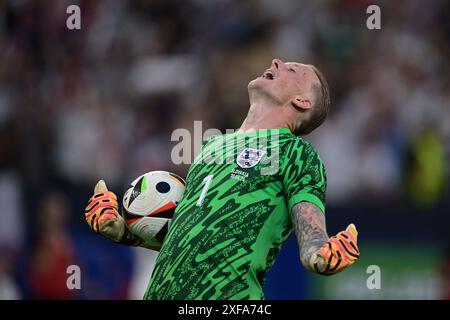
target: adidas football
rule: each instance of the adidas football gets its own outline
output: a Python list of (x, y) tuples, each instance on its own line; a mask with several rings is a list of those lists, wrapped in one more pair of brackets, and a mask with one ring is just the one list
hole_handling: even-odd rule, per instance
[(164, 171), (152, 171), (140, 176), (132, 182), (130, 187), (126, 191), (123, 198), (122, 215), (130, 231), (135, 235), (143, 240), (147, 244), (151, 246), (161, 246), (170, 226), (173, 215), (176, 207), (181, 200), (185, 189), (185, 183), (183, 179), (177, 175)]

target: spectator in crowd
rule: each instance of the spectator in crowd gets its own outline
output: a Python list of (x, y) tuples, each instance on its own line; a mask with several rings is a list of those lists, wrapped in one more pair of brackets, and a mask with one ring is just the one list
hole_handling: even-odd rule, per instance
[(38, 299), (68, 299), (74, 297), (73, 291), (68, 287), (67, 283), (68, 275), (67, 270), (70, 265), (77, 265), (77, 260), (73, 242), (69, 234), (67, 226), (67, 216), (70, 212), (66, 199), (60, 194), (56, 192), (50, 192), (42, 200), (39, 210), (39, 223), (37, 226), (36, 238), (33, 245), (32, 254), (28, 272), (28, 279), (30, 284), (32, 297)]

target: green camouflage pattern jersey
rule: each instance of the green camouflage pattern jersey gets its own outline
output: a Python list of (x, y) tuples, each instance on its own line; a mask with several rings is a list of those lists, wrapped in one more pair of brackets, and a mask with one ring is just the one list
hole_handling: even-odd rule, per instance
[(236, 133), (212, 137), (203, 144), (200, 154), (191, 166), (186, 179), (186, 189), (182, 200), (176, 209), (172, 223), (160, 251), (144, 299), (264, 299), (263, 289), (266, 273), (278, 255), (282, 245), (293, 229), (290, 218), (292, 206), (304, 200), (316, 205), (324, 212), (325, 206), (326, 175), (323, 163), (314, 149), (307, 141), (295, 136), (286, 128)]

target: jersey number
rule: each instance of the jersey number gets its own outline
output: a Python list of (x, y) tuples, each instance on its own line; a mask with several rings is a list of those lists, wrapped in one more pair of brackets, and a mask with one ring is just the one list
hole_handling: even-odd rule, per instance
[(210, 185), (212, 181), (213, 177), (213, 175), (207, 175), (202, 182), (204, 185), (202, 192), (196, 204), (196, 206), (201, 206), (203, 202)]

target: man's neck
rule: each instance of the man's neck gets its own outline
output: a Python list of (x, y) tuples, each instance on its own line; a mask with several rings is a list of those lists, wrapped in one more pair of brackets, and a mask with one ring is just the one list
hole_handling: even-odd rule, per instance
[(250, 106), (248, 114), (238, 131), (239, 132), (249, 132), (267, 129), (288, 128), (293, 132), (293, 124), (290, 123), (283, 107), (279, 106), (271, 106), (260, 104), (255, 103)]

